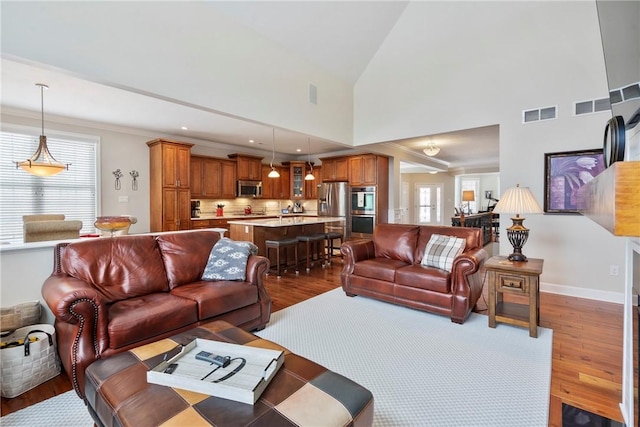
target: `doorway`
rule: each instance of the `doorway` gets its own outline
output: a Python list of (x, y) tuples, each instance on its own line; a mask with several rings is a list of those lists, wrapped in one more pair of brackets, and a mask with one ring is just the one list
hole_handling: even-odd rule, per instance
[(442, 206), (443, 184), (416, 184), (415, 189), (415, 209), (414, 218), (416, 218), (416, 223), (422, 225), (442, 225)]

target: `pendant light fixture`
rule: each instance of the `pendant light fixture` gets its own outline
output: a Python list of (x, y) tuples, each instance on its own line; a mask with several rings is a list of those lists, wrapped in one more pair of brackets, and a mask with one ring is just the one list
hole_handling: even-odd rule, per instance
[(308, 181), (313, 180), (315, 180), (315, 178), (313, 174), (313, 165), (310, 160), (310, 137), (308, 137), (308, 162), (310, 169), (309, 173), (306, 175), (304, 179)]
[(41, 115), (42, 131), (39, 140), (39, 146), (33, 155), (27, 160), (20, 162), (16, 162), (16, 169), (20, 168), (33, 175), (44, 177), (48, 176), (52, 176), (57, 174), (68, 168), (69, 164), (64, 164), (57, 161), (51, 154), (47, 146), (47, 139), (44, 133), (44, 116), (43, 95), (44, 89), (48, 89), (47, 85), (40, 83), (35, 84), (40, 87), (41, 95)]
[(270, 164), (271, 170), (268, 175), (268, 178), (278, 178), (281, 176), (280, 175), (273, 165), (273, 163), (275, 160), (275, 129), (273, 129), (272, 148), (272, 159)]
[(436, 155), (440, 152), (440, 148), (436, 146), (433, 142), (431, 140), (427, 148), (426, 147), (423, 151), (426, 155), (431, 157)]

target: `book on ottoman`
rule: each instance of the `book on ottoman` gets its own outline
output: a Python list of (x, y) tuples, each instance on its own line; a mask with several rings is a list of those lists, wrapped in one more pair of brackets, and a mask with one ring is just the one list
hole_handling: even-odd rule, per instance
[(180, 353), (170, 359), (162, 362), (147, 373), (147, 382), (156, 384), (183, 389), (250, 404), (254, 404), (282, 365), (284, 360), (284, 352), (276, 350), (257, 348), (197, 338), (181, 348)]

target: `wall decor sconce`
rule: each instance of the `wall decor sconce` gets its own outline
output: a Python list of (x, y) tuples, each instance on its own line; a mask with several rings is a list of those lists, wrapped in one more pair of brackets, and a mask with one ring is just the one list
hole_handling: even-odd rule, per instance
[(138, 189), (138, 183), (137, 179), (139, 176), (139, 172), (135, 170), (132, 170), (130, 173), (131, 178), (132, 176), (132, 189), (133, 191), (137, 191)]
[(124, 175), (123, 174), (120, 169), (117, 169), (111, 173), (115, 176), (115, 188), (116, 190), (120, 190), (121, 188), (120, 178)]

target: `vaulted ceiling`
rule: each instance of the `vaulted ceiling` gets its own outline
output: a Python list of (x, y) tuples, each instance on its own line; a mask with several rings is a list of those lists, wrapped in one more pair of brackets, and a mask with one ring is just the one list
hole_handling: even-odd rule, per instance
[[(45, 111), (48, 117), (56, 116), (147, 130), (177, 137), (187, 137), (242, 147), (271, 150), (273, 128), (268, 124), (222, 114), (175, 99), (168, 99), (125, 88), (116, 87), (42, 64), (29, 63), (20, 58), (2, 56), (2, 87), (1, 100), (4, 111), (27, 111), (40, 114), (40, 94), (34, 83), (47, 83), (51, 88), (45, 95)], [(237, 2), (220, 1), (211, 3), (232, 20), (278, 44), (294, 54), (319, 66), (353, 85), (364, 70), (405, 9), (407, 1), (364, 1), (344, 2), (332, 1), (276, 2), (267, 1)], [(498, 130), (496, 125), (482, 128), (450, 132), (438, 135), (422, 135), (398, 141), (380, 141), (387, 151), (396, 149), (412, 155), (416, 160), (417, 171), (424, 170), (420, 165), (425, 158), (445, 169), (464, 170), (477, 168), (498, 170)], [(312, 155), (319, 155), (353, 149), (340, 143), (309, 136), (292, 130), (276, 129), (276, 152), (294, 155), (306, 155), (310, 142)], [(442, 149), (435, 158), (427, 158), (422, 151), (432, 141)], [(376, 149), (374, 145), (358, 147), (358, 150)]]

